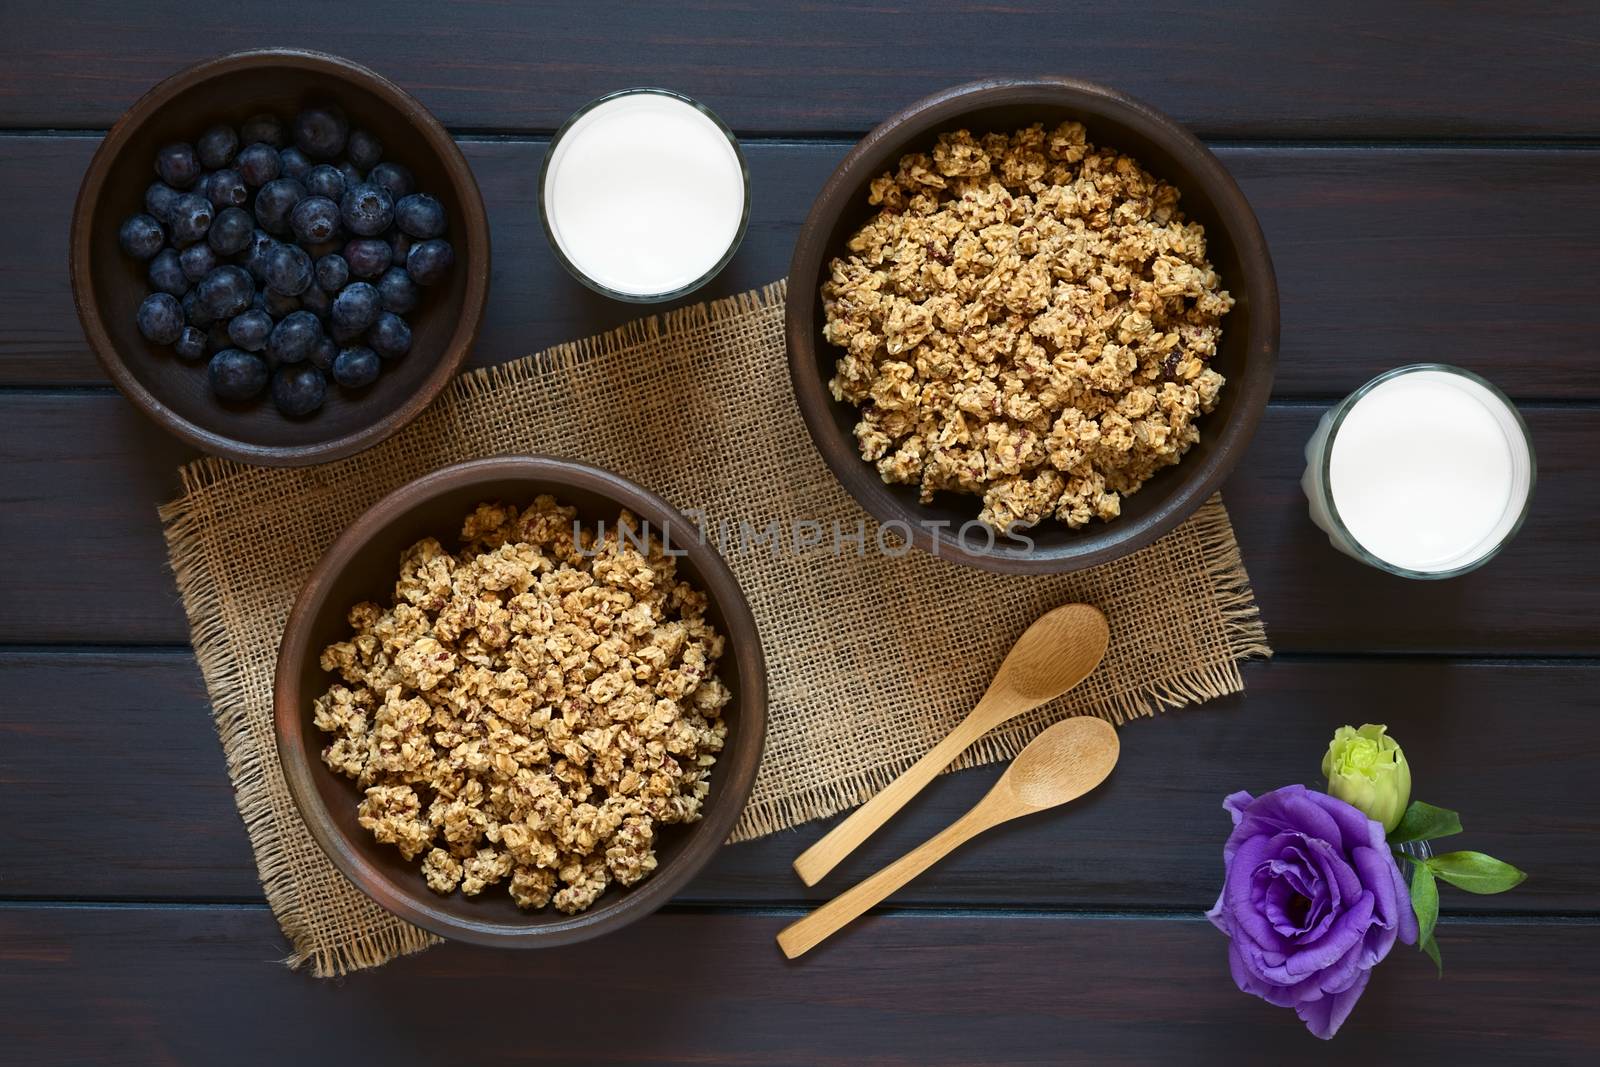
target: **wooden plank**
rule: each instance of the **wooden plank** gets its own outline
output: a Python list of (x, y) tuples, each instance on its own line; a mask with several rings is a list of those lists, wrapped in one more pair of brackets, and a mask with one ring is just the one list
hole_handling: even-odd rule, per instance
[[(1600, 215), (1588, 208), (1600, 151), (1562, 150), (1246, 147), (1218, 149), (1259, 213), (1274, 255), (1282, 292), (1283, 346), (1276, 386), (1279, 396), (1341, 395), (1382, 369), (1417, 360), (1442, 360), (1484, 373), (1518, 398), (1600, 398), (1600, 378), (1594, 376), (1589, 295), (1600, 288), (1600, 261), (1590, 251), (1600, 240)], [(0, 225), (13, 239), (0, 244), (0, 385), (82, 384), (106, 380), (82, 339), (64, 265), (72, 200), (96, 140), (88, 137), (4, 137), (0, 139)], [(643, 313), (637, 307), (606, 300), (574, 282), (555, 261), (536, 217), (534, 187), (544, 148), (539, 143), (471, 140), (462, 143), (480, 182), (492, 220), (496, 270), (475, 364), (495, 363), (618, 325)], [(847, 148), (844, 144), (754, 143), (747, 146), (754, 190), (751, 228), (738, 256), (710, 288), (680, 303), (754, 288), (786, 273), (795, 235), (816, 193)]]
[[(1272, 639), (1281, 651), (1342, 651), (1582, 654), (1600, 652), (1600, 633), (1593, 624), (1593, 592), (1600, 568), (1592, 543), (1600, 502), (1589, 489), (1600, 410), (1592, 406), (1530, 406), (1526, 409), (1539, 459), (1539, 484), (1532, 515), (1516, 541), (1484, 570), (1449, 582), (1412, 583), (1377, 572), (1332, 551), (1309, 521), (1300, 491), (1301, 450), (1322, 410), (1315, 405), (1275, 404), (1225, 493)], [(188, 632), (171, 580), (155, 509), (176, 493), (175, 467), (187, 452), (115, 394), (14, 392), (0, 394), (0, 494), (7, 508), (0, 530), (0, 554), (13, 578), (13, 595), (0, 601), (0, 643), (186, 643)]]
[[(1501, 855), (1532, 873), (1514, 894), (1484, 898), (1445, 889), (1445, 912), (1595, 912), (1600, 855), (1588, 845), (1600, 824), (1600, 797), (1590, 786), (1597, 755), (1591, 698), (1600, 677), (1599, 666), (1430, 661), (1281, 661), (1246, 666), (1246, 694), (1125, 726), (1122, 762), (1106, 785), (1068, 810), (1010, 824), (960, 851), (893, 898), (896, 905), (1201, 911), (1212, 903), (1221, 879), (1220, 849), (1229, 825), (1220, 800), (1237, 788), (1259, 793), (1293, 781), (1316, 784), (1321, 753), (1335, 726), (1352, 721), (1386, 721), (1407, 749), (1419, 798), (1461, 809), (1468, 831), (1459, 844)], [(0, 825), (0, 852), (7, 856), (0, 897), (39, 898), (261, 900), (256, 874), (233, 802), (197, 668), (186, 653), (0, 652), (0, 781), (7, 783), (7, 817)], [(789, 864), (828, 827), (823, 822), (721, 850), (710, 868), (681, 893), (680, 902), (789, 904), (827, 899), (936, 832), (978, 800), (1000, 772), (991, 766), (944, 777), (819, 886), (807, 890)], [(1516, 729), (1507, 715), (1537, 699), (1537, 728)]]
[(667, 914), (650, 917), (601, 941), (542, 951), (514, 952), (450, 944), (329, 985), (277, 965), (284, 948), (265, 909), (207, 908), (130, 909), (11, 907), (0, 909), (0, 1003), (6, 1007), (7, 1052), (24, 1064), (198, 1063), (405, 1063), (452, 1054), (475, 1063), (790, 1064), (824, 1067), (863, 1064), (1153, 1063), (1248, 1064), (1390, 1062), (1398, 1049), (1419, 1063), (1577, 1063), (1600, 1053), (1600, 929), (1591, 924), (1443, 923), (1439, 935), (1449, 968), (1442, 983), (1421, 954), (1401, 947), (1380, 968), (1334, 1044), (1310, 1038), (1293, 1014), (1237, 992), (1227, 973), (1222, 936), (1204, 922), (1057, 917), (873, 916), (801, 961), (784, 961), (771, 940), (790, 915)]
[(1550, 0), (1516, 5), (1457, 5), (1444, 17), (1432, 6), (1363, 1), (1332, 5), (1290, 6), (1246, 0), (1148, 10), (1103, 1), (1062, 6), (1047, 0), (1016, 0), (1001, 6), (969, 0), (876, 4), (727, 4), (710, 0), (634, 3), (600, 17), (584, 4), (453, 5), (446, 17), (424, 1), (342, 4), (336, 20), (312, 0), (207, 8), (169, 2), (96, 0), (31, 18), (10, 7), (1, 21), (9, 57), (0, 71), (0, 126), (106, 128), (143, 91), (178, 68), (219, 53), (280, 42), (311, 45), (365, 62), (419, 96), (448, 126), (549, 131), (589, 98), (632, 84), (662, 84), (703, 98), (741, 132), (863, 131), (915, 97), (977, 77), (1056, 72), (1100, 80), (1163, 108), (1207, 135), (1232, 137), (1591, 136), (1600, 128), (1600, 83), (1590, 48), (1600, 32), (1600, 11)]

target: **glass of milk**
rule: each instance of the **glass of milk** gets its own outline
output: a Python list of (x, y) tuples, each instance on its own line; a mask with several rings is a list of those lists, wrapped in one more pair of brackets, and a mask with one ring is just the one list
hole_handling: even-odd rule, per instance
[(540, 213), (548, 239), (562, 264), (584, 285), (616, 299), (641, 303), (667, 300), (695, 290), (716, 275), (734, 255), (746, 230), (750, 205), (748, 172), (742, 151), (731, 130), (708, 108), (684, 95), (658, 88), (634, 88), (599, 97), (571, 116), (553, 138), (540, 175)]
[(1480, 567), (1510, 541), (1525, 520), (1535, 480), (1535, 456), (1526, 426), (1513, 405), (1497, 388), (1475, 374), (1440, 363), (1403, 366), (1374, 378), (1325, 414), (1306, 448), (1307, 465), (1302, 481), (1312, 519), (1336, 548), (1365, 563), (1407, 578), (1434, 579), (1456, 576)]

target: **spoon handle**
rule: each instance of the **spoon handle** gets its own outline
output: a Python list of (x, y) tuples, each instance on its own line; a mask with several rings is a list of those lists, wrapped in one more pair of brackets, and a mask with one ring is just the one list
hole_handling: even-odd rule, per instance
[(814, 885), (895, 814), (992, 725), (992, 716), (986, 713), (984, 701), (930, 751), (797, 858), (792, 865), (805, 885)]
[(1017, 813), (1002, 812), (985, 798), (959, 819), (917, 848), (781, 931), (777, 936), (778, 945), (789, 959), (797, 958), (854, 920), (927, 869), (965, 841)]

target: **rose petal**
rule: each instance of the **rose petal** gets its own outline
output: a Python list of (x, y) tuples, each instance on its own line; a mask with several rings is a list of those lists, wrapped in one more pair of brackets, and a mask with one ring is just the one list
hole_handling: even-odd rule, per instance
[(1295, 981), (1329, 967), (1364, 941), (1366, 932), (1371, 920), (1372, 900), (1371, 893), (1362, 893), (1344, 912), (1335, 918), (1326, 935), (1314, 942), (1303, 944), (1286, 958), (1281, 978), (1269, 972), (1267, 977), (1286, 982)]
[(1347, 853), (1357, 847), (1384, 847), (1385, 833), (1381, 824), (1347, 802), (1323, 793), (1307, 793), (1307, 799), (1330, 817), (1339, 828), (1340, 836), (1324, 835), (1327, 840), (1339, 847), (1341, 852)]
[(1356, 981), (1340, 992), (1328, 994), (1319, 999), (1303, 1003), (1296, 1008), (1297, 1014), (1314, 1036), (1324, 1040), (1331, 1039), (1346, 1020), (1364, 991), (1370, 978), (1370, 971), (1362, 971)]

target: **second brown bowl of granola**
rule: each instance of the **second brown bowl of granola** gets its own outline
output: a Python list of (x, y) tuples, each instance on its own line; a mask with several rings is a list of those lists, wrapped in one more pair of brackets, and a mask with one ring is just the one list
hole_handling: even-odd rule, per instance
[(792, 382), (812, 439), (834, 473), (865, 510), (924, 549), (986, 570), (1051, 574), (1099, 564), (1149, 545), (1193, 513), (1232, 470), (1256, 428), (1270, 394), (1278, 342), (1278, 300), (1271, 260), (1254, 214), (1225, 168), (1190, 132), (1150, 107), (1100, 85), (1064, 78), (978, 82), (935, 94), (882, 123), (851, 151), (823, 189), (803, 227), (790, 270), (786, 326)]
[(331, 860), (356, 886), (394, 914), (443, 936), (494, 945), (544, 946), (594, 937), (656, 910), (702, 868), (732, 831), (751, 790), (765, 735), (765, 666), (753, 618), (731, 572), (693, 526), (660, 498), (606, 470), (548, 457), (503, 457), (457, 464), (407, 484), (364, 513), (328, 550), (301, 591), (284, 631), (275, 680), (275, 723), (280, 761), (305, 823)]

